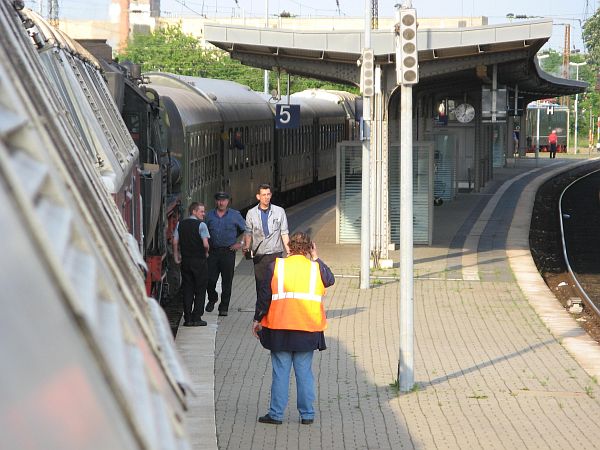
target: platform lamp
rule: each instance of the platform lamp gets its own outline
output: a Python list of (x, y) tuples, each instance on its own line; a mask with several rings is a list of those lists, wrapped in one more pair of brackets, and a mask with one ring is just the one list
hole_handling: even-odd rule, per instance
[[(578, 152), (578, 94), (577, 92), (575, 99), (575, 124), (574, 147), (574, 153), (577, 154)], [(569, 65), (572, 66), (576, 67), (576, 80), (578, 80), (579, 68), (579, 67), (588, 64), (585, 62), (577, 63), (569, 62)]]

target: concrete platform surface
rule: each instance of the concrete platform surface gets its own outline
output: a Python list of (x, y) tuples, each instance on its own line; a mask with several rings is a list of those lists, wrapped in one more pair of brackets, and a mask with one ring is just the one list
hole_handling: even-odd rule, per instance
[(317, 384), (316, 417), (314, 425), (300, 425), (296, 404), (293, 376), (287, 415), (282, 426), (259, 424), (256, 419), (268, 410), (271, 375), (269, 354), (250, 333), (255, 300), (252, 265), (244, 260), (237, 266), (229, 317), (217, 318), (216, 312), (204, 314), (210, 326), (181, 331), (176, 339), (194, 377), (197, 396), (191, 399), (188, 420), (196, 449), (460, 449), (471, 448), (524, 449), (600, 448), (600, 392), (597, 383), (600, 372), (600, 351), (555, 299), (535, 269), (528, 247), (528, 232), (535, 191), (543, 181), (572, 165), (586, 162), (558, 158), (553, 160), (522, 159), (510, 167), (495, 170), (495, 178), (482, 193), (459, 194), (456, 200), (435, 208), (434, 245), (415, 247), (414, 318), (415, 347), (414, 362), (415, 383), (412, 392), (400, 394), (396, 388), (399, 353), (397, 268), (374, 272), (373, 289), (359, 290), (359, 246), (335, 244), (335, 193), (321, 195), (287, 211), (292, 230), (310, 230), (323, 258), (338, 277), (326, 296), (329, 326), (326, 335), (328, 350), (316, 353), (313, 367)]

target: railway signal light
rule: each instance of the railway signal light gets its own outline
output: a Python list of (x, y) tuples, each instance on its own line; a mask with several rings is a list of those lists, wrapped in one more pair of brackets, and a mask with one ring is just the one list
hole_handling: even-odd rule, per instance
[(411, 8), (400, 9), (400, 20), (397, 26), (397, 32), (399, 36), (399, 43), (396, 55), (397, 59), (396, 63), (397, 79), (397, 84), (404, 85), (410, 85), (418, 83), (418, 59), (417, 36), (417, 23), (416, 10)]
[(374, 95), (375, 87), (374, 85), (375, 79), (374, 50), (370, 49), (364, 49), (362, 57), (361, 74), (361, 90), (364, 96), (371, 97)]

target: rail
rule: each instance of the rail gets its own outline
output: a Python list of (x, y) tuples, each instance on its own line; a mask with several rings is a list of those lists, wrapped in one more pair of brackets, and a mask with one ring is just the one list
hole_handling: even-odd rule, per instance
[(585, 290), (580, 283), (570, 264), (564, 235), (565, 233), (563, 220), (564, 216), (563, 215), (562, 204), (563, 196), (568, 189), (588, 176), (598, 173), (600, 170), (596, 170), (576, 179), (563, 189), (559, 198), (558, 206), (559, 212), (559, 219), (563, 252), (563, 254), (569, 275), (572, 279), (576, 288), (584, 302), (586, 306), (593, 310), (596, 315), (600, 317), (600, 310), (591, 299), (590, 299)]

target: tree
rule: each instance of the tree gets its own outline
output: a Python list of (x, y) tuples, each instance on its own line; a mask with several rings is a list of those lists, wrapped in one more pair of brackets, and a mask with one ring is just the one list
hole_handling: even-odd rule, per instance
[(597, 66), (600, 66), (600, 9), (598, 9), (593, 16), (586, 21), (583, 27), (582, 37), (589, 54), (589, 62)]
[[(228, 53), (218, 49), (204, 49), (195, 37), (184, 33), (179, 25), (157, 28), (149, 34), (134, 34), (125, 51), (117, 56), (121, 59), (127, 59), (137, 64), (141, 64), (143, 72), (160, 71), (183, 75), (230, 80), (247, 86), (256, 91), (263, 91), (263, 73), (261, 69), (245, 66), (238, 61), (231, 59)], [(348, 86), (302, 77), (292, 77), (291, 93), (310, 88), (336, 89), (356, 92), (356, 88)], [(276, 83), (275, 74), (271, 73), (270, 84), (275, 87)]]

